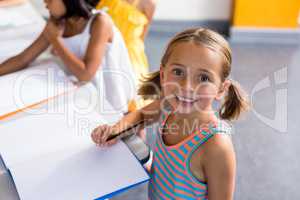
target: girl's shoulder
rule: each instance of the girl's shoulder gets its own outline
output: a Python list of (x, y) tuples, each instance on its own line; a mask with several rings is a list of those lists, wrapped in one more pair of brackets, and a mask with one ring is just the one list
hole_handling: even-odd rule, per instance
[(157, 2), (156, 1), (158, 0), (140, 0), (140, 4), (143, 9), (147, 9), (150, 10), (155, 9), (156, 4)]
[(106, 36), (110, 39), (108, 40), (112, 40), (113, 34), (113, 23), (111, 19), (106, 13), (102, 12), (98, 12), (98, 13), (94, 15), (91, 22), (90, 33), (91, 35), (99, 38), (99, 36), (108, 35)]
[(201, 154), (205, 154), (209, 157), (214, 156), (223, 156), (220, 154), (225, 153), (229, 153), (233, 150), (232, 137), (231, 139), (232, 133), (232, 126), (230, 123), (220, 119), (218, 119), (218, 120), (212, 123), (203, 125), (199, 127), (199, 135), (200, 133), (203, 139), (203, 142), (201, 138)]
[(218, 117), (217, 115), (217, 120), (210, 126), (210, 130), (212, 134), (217, 135), (225, 135), (230, 136), (232, 135), (233, 127), (231, 123), (224, 120), (218, 118)]
[(92, 27), (104, 27), (102, 26), (107, 27), (112, 27), (113, 25), (112, 19), (111, 19), (109, 15), (108, 15), (104, 12), (100, 11), (102, 12), (96, 12), (98, 13), (94, 14), (92, 21)]
[(200, 164), (205, 174), (205, 176), (213, 186), (212, 190), (216, 191), (220, 190), (216, 188), (227, 187), (229, 183), (234, 183), (234, 179), (236, 166), (236, 157), (233, 144), (230, 136), (225, 134), (214, 134), (210, 139), (205, 142), (201, 151), (194, 152), (199, 154), (194, 156), (202, 158)]
[(147, 17), (148, 18), (152, 16), (155, 10), (156, 6), (156, 0), (141, 0), (140, 5), (141, 3), (140, 8), (141, 10)]
[(227, 122), (222, 120), (219, 120), (216, 124), (216, 125), (210, 128), (210, 132), (211, 136), (202, 146), (203, 152), (203, 156), (209, 158), (223, 159), (226, 157), (234, 156), (234, 147), (232, 141), (232, 129), (231, 125)]
[(215, 150), (225, 150), (229, 148), (233, 147), (232, 139), (230, 135), (221, 133), (215, 133), (205, 144), (206, 148), (208, 151)]

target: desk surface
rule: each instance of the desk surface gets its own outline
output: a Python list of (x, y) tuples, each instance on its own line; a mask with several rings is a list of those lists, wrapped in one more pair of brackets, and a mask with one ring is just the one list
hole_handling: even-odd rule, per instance
[[(7, 23), (5, 24), (0, 24), (0, 62), (1, 62), (8, 57), (12, 56), (27, 46), (36, 38), (43, 28), (46, 22), (43, 19), (28, 1), (24, 3), (12, 6), (0, 7), (0, 21)], [(19, 200), (19, 197), (10, 174), (5, 170), (4, 164), (0, 160), (0, 199), (11, 200)], [(15, 19), (24, 18), (23, 23), (16, 23), (12, 21), (11, 24), (7, 21), (7, 15), (4, 14), (12, 15), (16, 14)]]
[(32, 40), (36, 37), (36, 34), (39, 34), (45, 25), (45, 21), (35, 9), (29, 2), (24, 2), (24, 3), (12, 6), (4, 7), (0, 7), (0, 30), (1, 28), (0, 36), (1, 42), (8, 40), (13, 40), (17, 38), (20, 38)]
[(38, 13), (29, 2), (25, 2), (25, 3), (13, 6), (7, 7), (0, 7), (0, 63), (9, 57), (10, 57), (20, 52), (34, 41), (42, 31), (45, 25), (45, 21)]
[[(4, 60), (1, 59), (9, 57), (28, 46), (40, 33), (45, 25), (45, 21), (43, 19), (29, 2), (26, 3), (8, 7), (0, 8), (0, 13), (6, 12), (18, 13), (18, 17), (24, 17), (24, 19), (30, 19), (31, 22), (25, 20), (24, 22), (29, 23), (22, 25), (18, 24), (4, 27), (0, 25), (0, 62)], [(9, 173), (5, 169), (4, 165), (0, 160), (0, 199), (11, 200), (19, 200), (18, 194), (15, 187), (12, 179)], [(133, 147), (135, 146), (139, 148), (139, 151), (136, 150), (137, 154), (144, 155), (148, 154), (148, 149), (141, 150), (141, 145), (137, 144), (131, 140), (129, 146)], [(108, 118), (113, 119), (117, 119), (121, 116), (119, 114), (115, 114), (115, 116), (107, 116)], [(104, 102), (104, 104), (100, 105), (102, 109), (107, 106), (110, 107), (110, 104), (108, 102)], [(27, 114), (18, 114), (22, 116), (15, 116), (18, 117), (23, 117)], [(0, 14), (0, 22), (4, 16)], [(10, 120), (15, 120), (14, 118)], [(112, 119), (111, 123), (114, 121)], [(132, 148), (131, 150), (135, 152)]]

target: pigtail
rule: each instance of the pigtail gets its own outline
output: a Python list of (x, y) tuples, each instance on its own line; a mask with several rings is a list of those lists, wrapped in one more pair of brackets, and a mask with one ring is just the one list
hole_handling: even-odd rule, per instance
[(93, 9), (99, 4), (101, 0), (85, 0), (88, 5)]
[(237, 82), (231, 80), (231, 84), (228, 89), (227, 95), (224, 102), (221, 107), (219, 111), (219, 115), (222, 119), (229, 120), (234, 120), (238, 119), (241, 113), (247, 111), (249, 108), (249, 101), (247, 97), (246, 93)]
[(144, 99), (159, 99), (160, 95), (161, 88), (160, 81), (160, 71), (156, 71), (148, 74), (144, 76), (142, 76), (141, 83), (141, 85), (138, 90), (138, 95), (139, 95)]

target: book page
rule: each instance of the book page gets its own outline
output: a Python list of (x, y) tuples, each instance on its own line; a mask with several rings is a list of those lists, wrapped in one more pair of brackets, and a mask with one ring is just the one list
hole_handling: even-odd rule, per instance
[[(23, 1), (23, 4), (15, 5), (4, 7), (1, 6), (5, 2), (1, 2), (0, 4), (0, 28), (11, 27), (16, 27), (20, 26), (31, 25), (37, 22), (42, 18), (34, 9), (30, 3)], [(18, 3), (16, 2), (11, 2), (14, 3)], [(9, 1), (7, 1), (8, 5)]]
[[(37, 37), (42, 31), (46, 23), (43, 18), (31, 4), (30, 1), (25, 1), (23, 4), (5, 7), (0, 7), (0, 45), (4, 41), (12, 40), (10, 41), (14, 43), (14, 39), (29, 39), (33, 43), (33, 39)], [(0, 48), (6, 48), (1, 45)]]
[[(8, 169), (9, 167), (24, 162), (33, 158), (73, 146), (81, 144), (90, 144), (91, 142), (90, 134), (96, 127), (102, 124), (114, 123), (122, 116), (119, 114), (99, 114), (95, 110), (98, 105), (88, 105), (91, 103), (86, 101), (90, 97), (82, 98), (82, 96), (87, 94), (81, 91), (87, 87), (80, 89), (72, 94), (65, 95), (51, 101), (44, 106), (47, 108), (40, 108), (32, 113), (25, 114), (20, 118), (6, 121), (0, 125), (0, 153)], [(107, 110), (112, 111), (112, 106), (103, 99), (101, 113)]]
[[(20, 53), (26, 48), (32, 44), (33, 40), (29, 39), (16, 38), (13, 40), (6, 40), (0, 41), (0, 63), (1, 63), (10, 58)], [(1, 39), (1, 34), (0, 37)]]
[(20, 13), (16, 11), (12, 10), (6, 10), (2, 8), (0, 10), (0, 26), (1, 28), (8, 27), (15, 27), (27, 25), (33, 24), (35, 22), (32, 18), (26, 17), (25, 17)]
[(1, 122), (1, 117), (7, 114), (24, 108), (39, 102), (56, 96), (75, 89), (76, 87), (68, 78), (65, 74), (55, 62), (50, 59), (41, 60), (32, 64), (31, 66), (23, 70), (10, 74), (0, 77), (0, 93), (5, 94), (0, 100), (0, 120)]
[[(5, 123), (0, 126), (0, 152), (5, 163), (12, 175), (20, 197), (22, 200), (59, 199), (95, 199), (105, 195), (130, 186), (139, 183), (143, 182), (149, 179), (148, 175), (140, 164), (123, 142), (120, 142), (111, 148), (101, 148), (95, 145), (92, 141), (90, 135), (93, 129), (99, 125), (109, 122), (116, 122), (120, 116), (114, 113), (99, 114), (93, 111), (86, 109), (78, 110), (86, 105), (84, 92), (78, 90), (80, 99), (76, 97), (76, 107), (74, 107), (75, 103), (68, 99), (65, 103), (61, 103), (59, 98), (55, 100), (57, 104), (52, 104), (58, 106), (54, 111), (36, 115), (32, 114)], [(102, 102), (101, 111), (111, 111), (111, 105), (107, 102)], [(79, 112), (71, 114), (74, 110)]]
[(110, 148), (100, 148), (91, 143), (82, 143), (72, 147), (67, 148), (59, 152), (52, 153), (12, 167), (11, 166), (10, 170), (15, 182), (19, 195), (22, 200), (62, 200), (66, 199), (79, 200), (92, 200), (133, 185), (147, 181), (149, 178), (142, 166), (132, 154), (122, 141)]

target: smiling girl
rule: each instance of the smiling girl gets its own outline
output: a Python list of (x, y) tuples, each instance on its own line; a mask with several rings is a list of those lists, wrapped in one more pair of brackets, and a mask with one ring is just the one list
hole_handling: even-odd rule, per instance
[[(231, 68), (231, 53), (228, 43), (222, 36), (208, 29), (197, 28), (184, 31), (175, 36), (170, 42), (162, 59), (160, 71), (150, 74), (140, 89), (140, 94), (148, 96), (155, 95), (159, 98), (149, 105), (125, 117), (114, 126), (100, 126), (92, 132), (92, 138), (95, 143), (101, 145), (110, 145), (115, 143), (117, 139), (107, 142), (106, 140), (108, 136), (120, 131), (140, 121), (145, 121), (145, 126), (158, 121), (160, 125), (157, 136), (151, 173), (151, 178), (149, 186), (149, 199), (189, 199), (232, 200), (234, 191), (236, 163), (234, 150), (230, 135), (230, 127), (226, 121), (237, 119), (243, 111), (247, 109), (248, 104), (244, 94), (236, 82), (229, 79)], [(218, 114), (214, 111), (212, 105), (214, 101), (223, 101)]]

